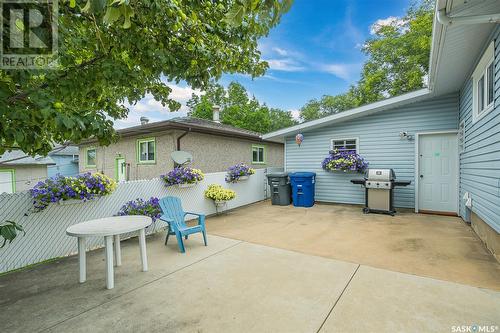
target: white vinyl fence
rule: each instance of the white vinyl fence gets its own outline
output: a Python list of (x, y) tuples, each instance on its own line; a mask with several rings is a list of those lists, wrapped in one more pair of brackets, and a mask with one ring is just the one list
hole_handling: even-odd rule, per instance
[[(0, 194), (0, 221), (11, 220), (21, 224), (27, 232), (25, 236), (20, 235), (11, 243), (0, 249), (0, 273), (19, 268), (46, 260), (76, 253), (77, 249), (77, 243), (76, 238), (67, 236), (65, 231), (68, 226), (88, 220), (112, 216), (116, 214), (125, 202), (138, 198), (163, 197), (168, 195), (180, 197), (185, 210), (203, 213), (207, 215), (216, 213), (213, 201), (204, 198), (204, 191), (209, 184), (216, 183), (236, 191), (237, 195), (235, 199), (228, 202), (226, 210), (264, 200), (269, 192), (266, 183), (266, 169), (258, 169), (249, 179), (235, 184), (225, 184), (225, 172), (205, 174), (205, 180), (190, 188), (165, 187), (161, 179), (142, 180), (120, 183), (112, 194), (95, 200), (68, 204), (51, 204), (44, 211), (32, 213), (32, 200), (28, 192), (10, 194)], [(89, 238), (87, 242), (88, 248), (97, 248), (103, 246), (103, 238)], [(154, 225), (149, 227), (148, 233), (153, 233), (166, 227), (162, 221), (156, 221)]]

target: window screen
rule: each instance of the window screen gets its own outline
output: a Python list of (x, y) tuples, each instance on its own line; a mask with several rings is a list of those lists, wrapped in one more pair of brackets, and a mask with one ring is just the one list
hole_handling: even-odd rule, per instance
[(265, 148), (260, 146), (253, 146), (252, 149), (252, 162), (255, 163), (263, 163), (265, 162), (264, 157)]
[(336, 149), (340, 151), (352, 151), (356, 152), (357, 150), (357, 139), (335, 139), (333, 140), (332, 141), (332, 150)]

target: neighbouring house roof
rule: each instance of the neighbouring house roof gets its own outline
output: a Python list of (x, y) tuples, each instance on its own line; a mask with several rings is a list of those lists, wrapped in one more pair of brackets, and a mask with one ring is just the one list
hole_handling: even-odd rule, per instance
[(15, 150), (13, 151), (4, 153), (0, 158), (0, 167), (5, 165), (9, 166), (22, 165), (55, 165), (56, 163), (49, 157), (38, 156), (32, 157), (19, 150)]
[(163, 121), (154, 122), (118, 130), (117, 133), (122, 137), (128, 137), (132, 136), (153, 134), (161, 131), (172, 130), (177, 130), (194, 132), (221, 136), (233, 138), (247, 139), (253, 141), (267, 141), (263, 140), (260, 133), (247, 130), (224, 124), (214, 122), (209, 120), (191, 117), (179, 117)]
[(436, 9), (434, 20), (429, 74), (428, 79), (428, 88), (419, 90), (366, 105), (343, 112), (300, 124), (263, 135), (262, 138), (266, 140), (276, 140), (283, 141), (285, 136), (295, 134), (301, 131), (317, 128), (378, 112), (390, 110), (398, 107), (460, 90), (467, 79), (471, 74), (479, 57), (487, 46), (485, 44), (496, 25), (489, 23), (466, 25), (453, 25), (445, 26), (438, 22), (437, 15), (439, 10), (446, 9), (447, 15), (455, 17), (500, 13), (500, 0), (437, 0)]
[(53, 150), (48, 154), (49, 156), (53, 155), (60, 156), (70, 156), (77, 155), (79, 154), (79, 150), (78, 146), (68, 146), (64, 147), (61, 145), (56, 145)]

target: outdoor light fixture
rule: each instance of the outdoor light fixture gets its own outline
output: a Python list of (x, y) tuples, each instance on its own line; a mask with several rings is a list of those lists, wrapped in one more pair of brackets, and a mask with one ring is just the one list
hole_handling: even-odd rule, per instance
[(407, 133), (409, 132), (403, 131), (399, 133), (401, 139), (405, 139), (409, 141), (413, 140), (413, 136), (409, 134)]

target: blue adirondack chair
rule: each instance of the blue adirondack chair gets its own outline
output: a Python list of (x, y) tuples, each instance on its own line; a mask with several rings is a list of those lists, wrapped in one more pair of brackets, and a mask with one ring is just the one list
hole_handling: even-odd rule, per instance
[[(184, 253), (185, 249), (183, 241), (183, 235), (187, 240), (189, 235), (195, 233), (202, 233), (205, 246), (207, 246), (206, 230), (205, 225), (205, 215), (191, 212), (184, 212), (182, 206), (180, 198), (171, 196), (167, 196), (159, 200), (159, 204), (161, 208), (162, 212), (161, 220), (165, 221), (168, 225), (167, 236), (166, 235), (165, 246), (167, 243), (170, 235), (174, 235), (176, 236), (180, 252)], [(185, 215), (193, 215), (198, 216), (198, 225), (190, 227), (185, 224)]]

